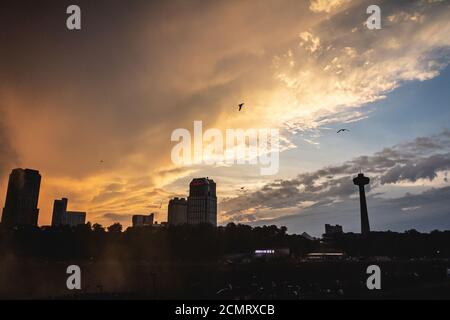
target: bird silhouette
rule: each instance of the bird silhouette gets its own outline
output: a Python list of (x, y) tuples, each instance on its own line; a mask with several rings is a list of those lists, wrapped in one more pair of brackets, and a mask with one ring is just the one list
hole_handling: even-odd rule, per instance
[(351, 130), (345, 129), (341, 129), (337, 131), (337, 135), (338, 134), (342, 132), (348, 132)]
[(241, 110), (244, 105), (244, 103), (241, 103), (238, 105), (239, 109), (238, 111), (242, 111)]

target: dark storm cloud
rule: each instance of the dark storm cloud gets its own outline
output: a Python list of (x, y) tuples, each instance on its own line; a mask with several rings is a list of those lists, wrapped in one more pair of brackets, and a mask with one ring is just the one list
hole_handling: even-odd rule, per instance
[[(169, 135), (174, 129), (191, 126), (193, 120), (203, 120), (206, 125), (213, 125), (225, 106), (232, 105), (241, 98), (242, 91), (251, 92), (258, 87), (270, 87), (273, 80), (270, 67), (273, 56), (270, 46), (297, 35), (296, 27), (310, 18), (299, 19), (299, 14), (306, 11), (307, 3), (288, 0), (282, 4), (274, 1), (259, 1), (253, 4), (227, 1), (108, 1), (78, 1), (82, 14), (82, 30), (69, 32), (65, 27), (67, 1), (7, 1), (0, 4), (0, 40), (6, 44), (0, 52), (0, 94), (4, 93), (4, 106), (8, 111), (8, 121), (20, 117), (34, 135), (35, 147), (22, 148), (18, 151), (54, 175), (67, 175), (78, 178), (98, 174), (99, 168), (91, 164), (101, 159), (108, 160), (101, 166), (111, 171), (123, 167), (123, 163), (131, 157), (147, 155), (147, 163), (133, 164), (136, 170), (147, 169), (149, 165), (168, 166), (170, 151)], [(18, 128), (14, 128), (16, 141), (30, 139)], [(36, 158), (37, 153), (45, 148), (46, 158)], [(248, 23), (246, 18), (254, 16), (262, 18)], [(76, 165), (66, 165), (76, 161)]]
[[(221, 87), (213, 88), (208, 98), (208, 92), (198, 94), (202, 100), (189, 97), (175, 88), (177, 76), (181, 82), (188, 76), (182, 62), (183, 45), (186, 50), (186, 59), (191, 59), (187, 55), (195, 53), (194, 44), (180, 38), (185, 31), (175, 22), (188, 23), (200, 6), (207, 11), (210, 6), (202, 1), (194, 1), (187, 4), (180, 1), (169, 3), (158, 1), (78, 1), (82, 14), (82, 30), (74, 32), (65, 29), (66, 9), (70, 1), (10, 1), (0, 6), (1, 40), (5, 44), (0, 53), (2, 74), (0, 78), (1, 92), (15, 102), (5, 106), (12, 117), (34, 114), (39, 114), (30, 130), (44, 131), (54, 127), (49, 147), (52, 155), (46, 164), (54, 173), (86, 176), (98, 170), (90, 164), (100, 158), (106, 158), (105, 167), (112, 168), (119, 166), (123, 156), (144, 152), (143, 147), (150, 148), (161, 144), (158, 133), (169, 136), (171, 130), (182, 126), (181, 122), (191, 119), (192, 105), (200, 109), (209, 106), (209, 113), (201, 115), (205, 120), (215, 118), (216, 110), (212, 108), (220, 97)], [(77, 166), (59, 165), (77, 159)], [(162, 153), (152, 155), (154, 160), (162, 159)], [(195, 41), (195, 32), (185, 37)], [(168, 148), (168, 137), (161, 146)]]
[(395, 183), (399, 181), (408, 181), (415, 182), (420, 179), (427, 179), (432, 180), (437, 177), (437, 171), (445, 171), (450, 169), (450, 154), (446, 154), (442, 155), (434, 155), (427, 158), (422, 159), (414, 161), (411, 161), (404, 165), (397, 165), (381, 176), (381, 184)]
[[(32, 114), (46, 115), (38, 127), (29, 125), (29, 130), (56, 127), (50, 148), (55, 150), (49, 159), (60, 159), (56, 162), (48, 161), (52, 171), (68, 174), (85, 175), (94, 170), (89, 164), (94, 157), (108, 157), (107, 165), (117, 165), (119, 160), (114, 154), (118, 148), (125, 154), (133, 152), (136, 142), (126, 138), (142, 131), (143, 126), (153, 118), (157, 118), (157, 114), (145, 110), (146, 104), (152, 102), (143, 99), (142, 92), (126, 84), (143, 67), (142, 60), (152, 58), (151, 54), (145, 57), (144, 50), (138, 47), (135, 40), (137, 35), (143, 32), (143, 12), (152, 12), (152, 2), (136, 1), (132, 2), (114, 1), (77, 1), (82, 10), (82, 30), (73, 33), (65, 28), (66, 10), (71, 1), (8, 1), (2, 3), (0, 8), (1, 40), (3, 45), (0, 55), (2, 73), (0, 83), (5, 99), (11, 96), (18, 102), (2, 105), (15, 117)], [(59, 166), (58, 163), (70, 162), (70, 158), (79, 160), (77, 166)], [(148, 79), (150, 87), (158, 81), (156, 74)], [(26, 126), (28, 121), (24, 116), (23, 122)], [(36, 118), (35, 126), (40, 118)], [(100, 140), (102, 147), (99, 151)]]

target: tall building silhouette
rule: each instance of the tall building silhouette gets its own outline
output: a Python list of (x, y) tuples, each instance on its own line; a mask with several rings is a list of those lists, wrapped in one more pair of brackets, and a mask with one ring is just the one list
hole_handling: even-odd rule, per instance
[(187, 220), (188, 224), (192, 224), (209, 223), (217, 227), (217, 208), (216, 183), (212, 179), (206, 178), (196, 178), (191, 181), (190, 186), (189, 195), (187, 203)]
[(171, 225), (180, 225), (187, 224), (187, 203), (186, 199), (182, 198), (174, 198), (169, 201), (168, 210), (168, 224)]
[(79, 225), (84, 225), (86, 222), (86, 212), (76, 211), (67, 211), (64, 217), (63, 221), (63, 225), (69, 226), (73, 227)]
[(4, 225), (12, 227), (19, 226), (38, 226), (38, 221), (39, 209), (37, 208), (40, 188), (41, 176), (37, 170), (16, 168), (18, 169), (13, 169), (10, 175), (4, 209), (3, 208), (2, 222)]
[(52, 227), (65, 226), (75, 226), (85, 224), (86, 216), (86, 212), (71, 211), (67, 211), (68, 199), (63, 197), (62, 199), (58, 199), (54, 201), (53, 211), (52, 218)]
[(330, 236), (338, 234), (342, 234), (343, 233), (343, 229), (341, 225), (335, 225), (325, 224), (325, 234), (326, 236)]
[(67, 211), (68, 200), (67, 198), (63, 198), (59, 200), (58, 199), (54, 201), (53, 211), (52, 218), (52, 224), (50, 224), (54, 227), (57, 227), (63, 225), (64, 225), (64, 217)]
[(361, 221), (361, 232), (362, 234), (366, 234), (370, 233), (370, 228), (368, 214), (366, 198), (365, 193), (365, 185), (367, 185), (371, 182), (369, 178), (364, 176), (364, 174), (360, 173), (357, 177), (353, 179), (354, 184), (358, 186), (359, 188), (360, 199)]
[(152, 226), (154, 222), (154, 213), (152, 213), (148, 215), (133, 215), (132, 218), (132, 226), (135, 227)]

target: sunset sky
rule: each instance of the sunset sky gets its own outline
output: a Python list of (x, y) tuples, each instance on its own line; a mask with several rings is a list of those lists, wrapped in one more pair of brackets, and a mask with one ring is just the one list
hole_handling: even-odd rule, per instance
[[(57, 1), (6, 0), (0, 3), (0, 204), (3, 208), (9, 171), (16, 166), (37, 169), (42, 173), (39, 225), (50, 225), (53, 199), (69, 197), (69, 209), (87, 211), (89, 221), (108, 225), (117, 221), (129, 226), (132, 214), (156, 212), (158, 221), (166, 221), (168, 199), (175, 196), (186, 196), (190, 179), (209, 176), (218, 183), (219, 223), (285, 224), (290, 232), (323, 233), (325, 223), (342, 224), (345, 231), (360, 231), (358, 192), (350, 179), (362, 169), (372, 180), (368, 196), (369, 217), (373, 230), (419, 230), (450, 229), (450, 184), (447, 176), (450, 166), (450, 1), (440, 0), (368, 1), (358, 0), (281, 0)], [(206, 165), (176, 166), (171, 160), (171, 133), (179, 127), (193, 131), (194, 120), (202, 120), (204, 128), (275, 128), (280, 130), (282, 149), (278, 175), (262, 176), (258, 165)], [(82, 31), (69, 31), (66, 27), (66, 7), (71, 4), (79, 4), (82, 14)], [(382, 30), (369, 30), (365, 25), (367, 7), (373, 3), (381, 7)], [(244, 110), (237, 112), (237, 104), (245, 102)], [(348, 128), (350, 132), (335, 134), (339, 128)]]

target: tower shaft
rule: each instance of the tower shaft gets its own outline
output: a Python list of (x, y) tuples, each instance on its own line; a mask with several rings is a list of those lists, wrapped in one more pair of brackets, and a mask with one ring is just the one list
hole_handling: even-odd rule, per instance
[(362, 234), (366, 234), (370, 233), (370, 227), (369, 222), (367, 205), (365, 193), (365, 189), (363, 185), (359, 185), (360, 202), (361, 220), (361, 232)]

